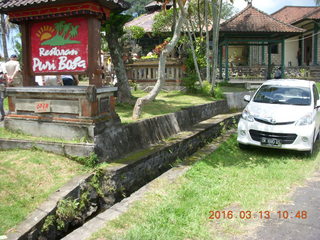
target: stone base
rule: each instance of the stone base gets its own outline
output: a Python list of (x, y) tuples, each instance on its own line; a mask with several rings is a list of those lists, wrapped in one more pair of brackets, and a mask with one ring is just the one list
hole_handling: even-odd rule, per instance
[(93, 141), (96, 131), (102, 131), (99, 129), (103, 129), (112, 125), (117, 125), (120, 121), (109, 120), (105, 122), (93, 123), (80, 123), (64, 122), (46, 121), (42, 121), (30, 119), (31, 120), (23, 119), (11, 118), (7, 116), (4, 122), (4, 128), (14, 131), (20, 131), (26, 134), (39, 137), (49, 137), (62, 139), (69, 140), (74, 140), (85, 139), (91, 141)]
[(6, 119), (4, 124), (5, 128), (14, 131), (20, 131), (27, 134), (40, 137), (46, 137), (59, 138), (68, 140), (72, 140), (84, 138), (89, 139), (93, 139), (94, 135), (94, 124), (84, 124), (64, 123), (58, 122), (40, 121), (10, 118), (6, 118)]
[(97, 88), (94, 86), (72, 86), (70, 87), (18, 87), (7, 88), (6, 92), (8, 96), (10, 112), (6, 118), (4, 126), (10, 130), (23, 132), (35, 136), (59, 138), (67, 140), (80, 139), (85, 139), (94, 140), (94, 132), (96, 127), (100, 129), (120, 121), (119, 117), (114, 110), (115, 106), (115, 99), (114, 95), (118, 88), (111, 87)]

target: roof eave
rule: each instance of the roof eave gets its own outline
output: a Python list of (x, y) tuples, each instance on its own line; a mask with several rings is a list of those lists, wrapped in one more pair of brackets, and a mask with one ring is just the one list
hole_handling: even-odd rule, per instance
[[(23, 5), (10, 7), (0, 8), (0, 13), (2, 14), (6, 14), (10, 12), (31, 9), (37, 7), (49, 7), (63, 4), (66, 1), (62, 0), (57, 0), (53, 2), (52, 1), (48, 2), (29, 4)], [(101, 5), (101, 6), (106, 7), (112, 10), (120, 12), (124, 11), (130, 8), (131, 4), (127, 2), (122, 0), (118, 0), (116, 4), (114, 1), (110, 1), (106, 2), (102, 0), (94, 0)], [(89, 0), (68, 0), (68, 3), (81, 3), (86, 2)]]

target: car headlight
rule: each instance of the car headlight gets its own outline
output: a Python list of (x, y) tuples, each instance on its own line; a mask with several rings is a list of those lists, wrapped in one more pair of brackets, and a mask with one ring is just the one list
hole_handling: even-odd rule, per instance
[(297, 126), (303, 126), (312, 124), (313, 120), (313, 118), (312, 113), (311, 115), (310, 113), (306, 115), (299, 119), (296, 123)]
[(246, 120), (250, 122), (253, 122), (254, 120), (253, 114), (252, 116), (249, 111), (245, 110), (242, 112), (242, 117), (245, 121)]

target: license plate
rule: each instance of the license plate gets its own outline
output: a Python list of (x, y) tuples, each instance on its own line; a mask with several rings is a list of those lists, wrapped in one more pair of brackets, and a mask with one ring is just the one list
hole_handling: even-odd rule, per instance
[(280, 147), (281, 145), (281, 143), (279, 139), (271, 138), (266, 138), (262, 137), (261, 140), (261, 144), (264, 145), (272, 146), (276, 147)]

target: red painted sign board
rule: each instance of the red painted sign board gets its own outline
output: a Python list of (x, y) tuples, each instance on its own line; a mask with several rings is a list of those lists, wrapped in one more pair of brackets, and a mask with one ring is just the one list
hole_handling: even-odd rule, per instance
[(88, 23), (86, 18), (78, 17), (73, 18), (69, 18), (33, 23), (31, 27), (31, 46), (32, 69), (34, 73), (48, 73), (71, 72), (83, 72), (87, 70), (88, 64)]

